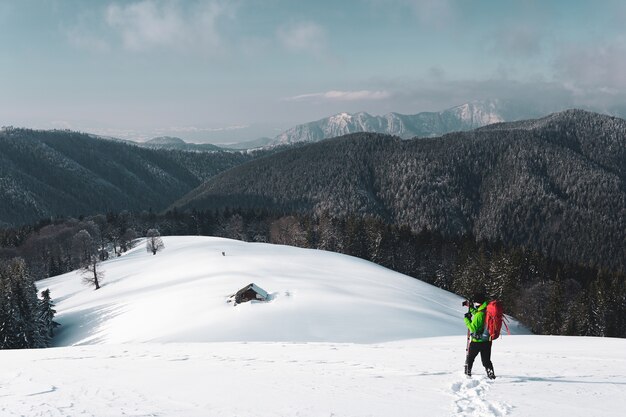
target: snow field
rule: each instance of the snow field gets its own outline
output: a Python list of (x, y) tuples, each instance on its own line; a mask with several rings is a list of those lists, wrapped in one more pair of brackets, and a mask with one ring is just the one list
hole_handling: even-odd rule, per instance
[(437, 416), (474, 417), (516, 416), (619, 417), (626, 406), (626, 361), (623, 354), (626, 341), (536, 336), (513, 336), (505, 338), (495, 344), (493, 358), (498, 377), (494, 382), (485, 378), (479, 363), (474, 365), (475, 377), (467, 380), (463, 375), (464, 341), (463, 336), (428, 338), (373, 344), (330, 343), (241, 342), (166, 344), (93, 345), (26, 351), (3, 351), (0, 359), (3, 371), (0, 375), (0, 416), (269, 416)]
[[(204, 237), (165, 237), (165, 250), (155, 256), (147, 253), (143, 244), (121, 257), (105, 262), (103, 287), (97, 291), (83, 285), (76, 272), (38, 282), (39, 289), (51, 288), (61, 326), (55, 339), (56, 349), (0, 351), (0, 416), (170, 416), (174, 417), (235, 416), (346, 416), (450, 416), (457, 417), (542, 416), (558, 417), (622, 416), (626, 407), (626, 339), (532, 336), (513, 322), (513, 336), (504, 335), (494, 343), (492, 360), (498, 377), (494, 382), (485, 378), (479, 357), (474, 364), (474, 377), (468, 380), (463, 374), (466, 336), (460, 297), (362, 260), (333, 253)], [(234, 307), (226, 302), (229, 295), (252, 281), (273, 295), (269, 303), (246, 303)]]
[[(459, 297), (430, 285), (360, 259), (329, 252), (276, 245), (248, 243), (226, 239), (206, 237), (164, 237), (165, 250), (154, 255), (147, 252), (143, 243), (122, 257), (105, 262), (102, 269), (105, 273), (101, 289), (97, 291), (83, 285), (78, 274), (73, 272), (39, 282), (39, 288), (49, 288), (57, 307), (57, 321), (62, 323), (54, 343), (58, 346), (108, 343), (248, 341), (331, 342), (373, 343), (422, 337), (465, 334), (465, 329), (461, 318), (464, 311)], [(273, 295), (270, 303), (245, 303), (234, 307), (226, 302), (227, 297), (252, 281)]]

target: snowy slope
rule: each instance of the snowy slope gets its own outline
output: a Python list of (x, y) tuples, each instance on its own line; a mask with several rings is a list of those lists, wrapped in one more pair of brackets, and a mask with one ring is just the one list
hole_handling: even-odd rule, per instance
[[(175, 417), (234, 416), (410, 416), (449, 417), (546, 416), (557, 417), (622, 416), (626, 407), (626, 339), (525, 336), (518, 326), (494, 343), (493, 359), (498, 380), (485, 379), (478, 359), (471, 380), (462, 375), (466, 339), (459, 297), (363, 260), (326, 252), (205, 237), (166, 237), (164, 251), (152, 257), (142, 245), (122, 257), (104, 263), (107, 276), (98, 292), (83, 286), (75, 272), (39, 282), (39, 288), (50, 288), (57, 304), (58, 319), (62, 324), (54, 349), (0, 351), (0, 416), (170, 416)], [(271, 303), (243, 303), (235, 307), (225, 302), (228, 295), (252, 281), (274, 295)]]
[(100, 417), (137, 416), (204, 417), (212, 416), (315, 417), (322, 416), (361, 417), (365, 416), (396, 417), (526, 417), (533, 416), (566, 417), (622, 417), (626, 408), (626, 342), (618, 339), (513, 336), (494, 342), (493, 362), (499, 378), (491, 382), (483, 376), (465, 379), (462, 374), (465, 337), (426, 338), (378, 344), (233, 342), (229, 343), (97, 345), (27, 351), (0, 351), (0, 413), (3, 417), (26, 416), (96, 416)]
[[(57, 321), (63, 324), (55, 340), (57, 346), (81, 344), (159, 342), (260, 341), (310, 342), (314, 341), (367, 343), (425, 337), (463, 334), (461, 299), (453, 294), (366, 261), (329, 252), (266, 244), (254, 244), (226, 239), (205, 237), (164, 237), (165, 250), (154, 256), (146, 252), (144, 243), (122, 257), (104, 263), (105, 276), (102, 289), (96, 291), (83, 285), (79, 275), (74, 272), (39, 282), (39, 288), (49, 288), (57, 304)], [(273, 295), (270, 303), (241, 304), (235, 307), (226, 303), (227, 297), (252, 281)]]

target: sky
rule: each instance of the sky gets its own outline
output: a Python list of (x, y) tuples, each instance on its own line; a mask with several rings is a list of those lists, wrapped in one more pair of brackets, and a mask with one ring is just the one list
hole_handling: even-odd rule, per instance
[(137, 140), (166, 135), (198, 142), (230, 142), (275, 136), (288, 127), (345, 111), (378, 114), (393, 112), (408, 114), (446, 109), (469, 101), (489, 99), (514, 100), (548, 111), (579, 107), (618, 114), (626, 108), (626, 3), (615, 0), (596, 2), (581, 0), (344, 0), (340, 1), (260, 0), (2, 0), (0, 8), (0, 126), (73, 129)]

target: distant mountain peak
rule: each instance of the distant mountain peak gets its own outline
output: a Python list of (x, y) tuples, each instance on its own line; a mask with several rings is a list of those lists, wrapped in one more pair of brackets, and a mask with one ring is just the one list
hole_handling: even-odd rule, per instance
[(332, 123), (340, 125), (345, 125), (352, 122), (353, 116), (354, 115), (344, 112), (342, 112), (330, 117), (330, 123)]
[(145, 142), (146, 144), (155, 145), (183, 145), (187, 143), (184, 140), (177, 137), (163, 136), (159, 137), (156, 137)]
[(490, 124), (504, 122), (505, 120), (500, 111), (498, 100), (486, 100), (482, 101), (474, 101), (463, 104), (441, 112), (441, 113), (450, 112), (457, 115), (459, 119), (472, 126), (475, 128), (485, 126)]
[(412, 115), (406, 115), (394, 112), (389, 113), (383, 116), (374, 116), (364, 112), (353, 113), (341, 112), (326, 118), (296, 126), (285, 131), (278, 135), (269, 146), (273, 146), (301, 142), (313, 142), (333, 137), (360, 132), (384, 133), (407, 139), (415, 137), (429, 137), (438, 136), (455, 131), (463, 131), (509, 120), (517, 120), (525, 117), (505, 117), (503, 111), (505, 104), (498, 99), (491, 100), (478, 100), (466, 103), (438, 112), (424, 112)]

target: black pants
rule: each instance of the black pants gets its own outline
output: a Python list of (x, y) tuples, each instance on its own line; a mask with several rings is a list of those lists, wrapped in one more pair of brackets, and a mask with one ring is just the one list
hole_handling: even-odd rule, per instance
[(472, 367), (475, 359), (479, 353), (480, 353), (483, 366), (488, 369), (493, 369), (493, 365), (490, 358), (491, 356), (492, 341), (484, 342), (474, 342), (472, 341), (469, 347), (469, 351), (466, 360), (466, 369), (471, 372)]

